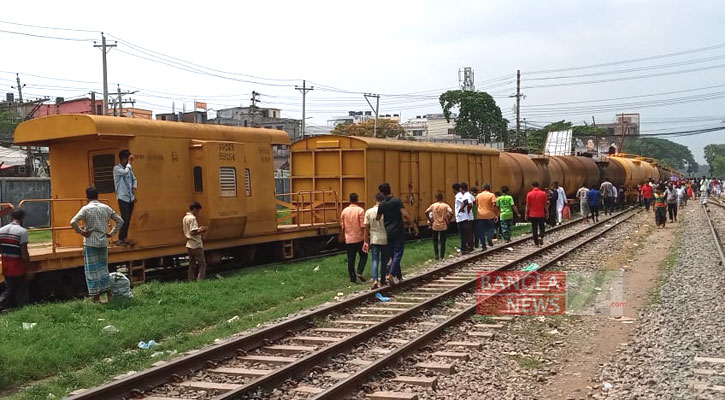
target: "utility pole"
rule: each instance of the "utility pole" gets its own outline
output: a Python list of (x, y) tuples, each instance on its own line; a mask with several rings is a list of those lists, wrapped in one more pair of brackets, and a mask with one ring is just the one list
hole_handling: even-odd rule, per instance
[(252, 96), (250, 100), (251, 116), (252, 117), (251, 124), (253, 127), (255, 124), (255, 117), (257, 113), (257, 104), (260, 100), (259, 99), (260, 93), (255, 91), (252, 91)]
[(517, 70), (517, 76), (516, 99), (516, 145), (518, 146), (520, 142), (520, 101), (521, 97), (520, 90), (520, 70)]
[(464, 67), (463, 70), (459, 69), (459, 84), (462, 90), (467, 91), (475, 91), (474, 76), (474, 72), (472, 67)]
[(24, 118), (23, 100), (22, 89), (26, 85), (21, 83), (18, 73), (16, 73), (16, 78), (17, 86), (11, 88), (16, 88), (18, 91), (18, 95), (19, 101), (18, 105), (17, 112), (21, 120), (22, 119)]
[[(117, 96), (116, 100), (114, 104), (114, 116), (119, 115), (117, 116), (123, 117), (123, 103), (129, 103), (133, 106), (135, 104), (135, 100), (131, 99), (127, 100), (123, 100), (122, 96), (129, 95), (137, 93), (137, 91), (129, 92), (121, 92), (120, 85), (117, 85)], [(116, 114), (116, 103), (119, 109), (118, 114)]]
[[(379, 106), (380, 96), (379, 94), (365, 93), (364, 96), (369, 105), (374, 112), (375, 113), (374, 132), (374, 137), (377, 137), (377, 131), (379, 112)], [(371, 97), (376, 98), (376, 104), (374, 108), (373, 106), (369, 99)]]
[(303, 84), (302, 87), (295, 85), (295, 89), (301, 92), (303, 97), (302, 112), (301, 135), (303, 139), (305, 135), (306, 117), (306, 95), (308, 91), (314, 90), (314, 86), (306, 87), (306, 80), (303, 80)]
[(94, 41), (94, 47), (101, 49), (102, 53), (103, 79), (103, 96), (104, 100), (103, 107), (103, 115), (108, 115), (108, 91), (107, 68), (107, 54), (110, 50), (112, 48), (117, 46), (117, 42), (108, 45), (104, 34), (101, 31), (102, 40), (102, 44), (100, 45), (95, 44), (96, 42)]

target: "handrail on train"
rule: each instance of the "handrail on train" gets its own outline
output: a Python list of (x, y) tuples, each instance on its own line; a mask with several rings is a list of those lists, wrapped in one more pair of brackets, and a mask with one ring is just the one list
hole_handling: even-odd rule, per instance
[[(21, 200), (18, 204), (18, 209), (22, 209), (25, 204), (32, 203), (42, 203), (49, 202), (49, 216), (50, 226), (43, 228), (34, 228), (28, 229), (29, 232), (46, 231), (51, 230), (51, 241), (52, 253), (56, 253), (56, 231), (67, 230), (73, 229), (71, 225), (58, 227), (54, 225), (53, 210), (53, 204), (59, 202), (79, 202), (80, 206), (79, 209), (88, 202), (88, 198), (54, 198), (50, 199), (27, 199)], [(108, 204), (108, 200), (98, 200)], [(4, 203), (0, 203), (1, 207)]]
[[(279, 226), (281, 221), (291, 218), (291, 224), (283, 224), (286, 225), (295, 225), (299, 227), (309, 221), (309, 224), (314, 226), (318, 224), (325, 225), (332, 223), (338, 222), (337, 217), (340, 212), (340, 205), (338, 193), (332, 190), (301, 190), (301, 191), (290, 193), (279, 193), (275, 195), (278, 205), (291, 212), (287, 215), (278, 216), (277, 220)], [(335, 218), (328, 220), (328, 211), (334, 211)], [(321, 222), (319, 217), (321, 212)], [(282, 200), (286, 198), (288, 201)]]

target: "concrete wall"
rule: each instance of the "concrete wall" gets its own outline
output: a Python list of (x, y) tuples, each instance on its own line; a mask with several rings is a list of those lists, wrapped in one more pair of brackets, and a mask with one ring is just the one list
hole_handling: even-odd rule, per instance
[[(0, 179), (0, 202), (7, 203), (11, 203), (17, 208), (21, 200), (28, 199), (47, 199), (51, 197), (51, 187), (49, 178), (14, 178), (6, 177)], [(48, 203), (34, 203), (32, 204), (26, 204), (23, 208), (26, 212), (26, 216), (24, 224), (25, 227), (48, 227), (50, 222), (49, 207)], [(8, 223), (8, 218), (6, 217), (1, 220), (3, 224)]]

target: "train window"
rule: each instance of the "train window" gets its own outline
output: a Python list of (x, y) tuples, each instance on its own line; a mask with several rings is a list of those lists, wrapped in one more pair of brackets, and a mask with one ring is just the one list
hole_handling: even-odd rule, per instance
[(237, 188), (236, 167), (220, 167), (220, 191), (221, 197), (237, 197)]
[(203, 191), (203, 181), (202, 168), (199, 166), (195, 166), (193, 169), (194, 191), (198, 193)]
[(251, 182), (251, 173), (249, 168), (245, 168), (245, 193), (247, 197), (251, 196), (252, 189)]
[(111, 193), (115, 192), (115, 188), (113, 174), (113, 170), (115, 163), (115, 154), (100, 154), (92, 156), (93, 174), (93, 185), (95, 186), (99, 193)]

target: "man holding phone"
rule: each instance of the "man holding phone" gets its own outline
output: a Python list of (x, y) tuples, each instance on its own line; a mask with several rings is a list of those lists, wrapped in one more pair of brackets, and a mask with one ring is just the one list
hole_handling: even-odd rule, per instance
[(188, 278), (189, 282), (195, 280), (200, 281), (204, 279), (206, 271), (206, 263), (203, 248), (202, 234), (208, 231), (208, 227), (198, 225), (197, 217), (201, 211), (202, 207), (199, 202), (194, 202), (189, 206), (189, 210), (184, 217), (182, 222), (184, 235), (187, 240), (186, 245), (189, 255)]

